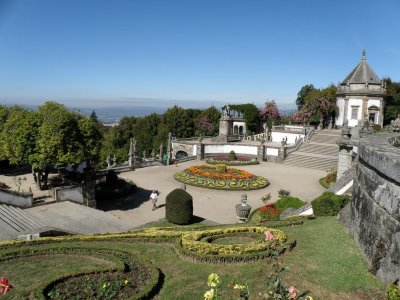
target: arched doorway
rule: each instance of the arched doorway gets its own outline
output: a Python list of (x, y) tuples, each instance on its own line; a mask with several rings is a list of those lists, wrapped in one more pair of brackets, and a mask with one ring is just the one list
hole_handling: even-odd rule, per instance
[(243, 135), (244, 134), (243, 131), (243, 126), (240, 126), (239, 129), (239, 135)]
[(188, 157), (188, 153), (184, 151), (178, 151), (176, 154), (176, 159), (179, 159)]
[(238, 135), (238, 127), (236, 124), (234, 127), (234, 132), (233, 133), (234, 135)]

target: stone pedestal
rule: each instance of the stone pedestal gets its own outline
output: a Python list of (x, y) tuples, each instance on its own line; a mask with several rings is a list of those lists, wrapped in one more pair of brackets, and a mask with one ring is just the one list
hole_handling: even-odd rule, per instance
[(84, 172), (83, 177), (83, 181), (82, 188), (83, 192), (84, 204), (89, 207), (94, 208), (96, 208), (95, 189), (95, 182), (96, 184), (95, 176), (95, 172), (93, 168), (86, 168), (82, 171)]
[(353, 155), (353, 146), (345, 144), (341, 145), (339, 143), (338, 167), (337, 165), (337, 180), (348, 170), (350, 169), (352, 164), (353, 158), (352, 153)]

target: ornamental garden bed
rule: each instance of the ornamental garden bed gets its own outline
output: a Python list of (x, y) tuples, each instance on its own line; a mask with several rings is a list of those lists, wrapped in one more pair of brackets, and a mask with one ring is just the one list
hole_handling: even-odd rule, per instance
[(228, 155), (218, 155), (220, 156), (215, 156), (206, 160), (207, 163), (210, 164), (214, 165), (219, 164), (224, 164), (232, 166), (247, 165), (252, 165), (259, 164), (259, 162), (257, 159), (243, 156), (236, 156), (234, 160), (230, 159)]
[(254, 175), (244, 170), (234, 168), (226, 167), (226, 165), (218, 165), (214, 166), (204, 165), (199, 166), (191, 166), (182, 171), (175, 173), (174, 177), (176, 180), (186, 184), (213, 189), (230, 190), (251, 190), (264, 188), (269, 185), (269, 181), (263, 177)]
[[(252, 299), (261, 292), (267, 292), (266, 281), (274, 268), (263, 259), (280, 251), (280, 245), (276, 250), (227, 256), (207, 254), (201, 255), (188, 253), (177, 256), (176, 244), (183, 235), (200, 231), (253, 227), (260, 226), (236, 225), (208, 226), (196, 228), (188, 226), (152, 227), (119, 234), (111, 234), (41, 238), (37, 240), (0, 242), (0, 277), (5, 276), (12, 287), (1, 299), (45, 299), (50, 291), (61, 281), (68, 283), (69, 290), (85, 288), (86, 275), (95, 280), (98, 288), (108, 287), (107, 280), (112, 286), (115, 281), (125, 284), (128, 275), (124, 271), (126, 262), (130, 260), (146, 263), (151, 260), (150, 269), (151, 277), (147, 284), (141, 285), (141, 292), (126, 297), (132, 299), (203, 299), (208, 285), (203, 281), (209, 274), (217, 272), (221, 277), (225, 286), (232, 280), (248, 286)], [(385, 299), (384, 287), (370, 274), (357, 246), (335, 217), (321, 217), (311, 222), (305, 220), (303, 226), (290, 226), (301, 223), (295, 220), (271, 221), (265, 227), (272, 228), (278, 227), (289, 237), (284, 246), (293, 239), (299, 242), (294, 250), (284, 254), (283, 262), (290, 267), (290, 272), (285, 272), (284, 283), (288, 285), (294, 285), (301, 290), (310, 289), (314, 299)], [(204, 233), (203, 241), (209, 239), (211, 245), (220, 246), (242, 245), (246, 246), (266, 236), (262, 233), (248, 232)], [(220, 291), (225, 299), (232, 299), (232, 290)], [(130, 276), (141, 276), (134, 272)], [(232, 264), (237, 258), (240, 263)], [(77, 299), (71, 295), (68, 299)], [(144, 270), (139, 267), (138, 272)], [(81, 279), (75, 281), (71, 278)]]

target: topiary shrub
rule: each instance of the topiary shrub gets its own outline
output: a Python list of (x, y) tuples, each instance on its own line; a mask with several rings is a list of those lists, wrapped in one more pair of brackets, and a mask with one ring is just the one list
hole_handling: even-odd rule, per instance
[(215, 170), (218, 172), (222, 172), (220, 173), (225, 172), (226, 172), (227, 168), (228, 167), (224, 164), (217, 164), (216, 166), (215, 164)]
[(165, 204), (166, 212), (166, 219), (170, 222), (175, 224), (182, 225), (189, 224), (193, 217), (193, 198), (189, 193), (182, 189), (175, 189), (168, 194), (166, 198), (166, 206)]
[(287, 196), (279, 199), (275, 204), (278, 209), (282, 212), (288, 208), (292, 208), (297, 209), (301, 207), (305, 204), (303, 201), (298, 198), (294, 197)]
[(314, 214), (314, 215), (319, 216), (334, 216), (338, 214), (338, 213), (351, 199), (347, 196), (341, 195), (336, 195), (331, 192), (325, 192), (311, 202)]
[(236, 160), (236, 155), (234, 151), (232, 150), (231, 150), (228, 156), (228, 160), (232, 161), (235, 160)]

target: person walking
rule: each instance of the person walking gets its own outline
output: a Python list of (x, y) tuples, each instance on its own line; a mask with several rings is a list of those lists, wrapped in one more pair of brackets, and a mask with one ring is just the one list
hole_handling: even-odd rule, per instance
[(157, 205), (158, 195), (155, 190), (153, 190), (150, 196), (150, 200), (152, 201), (153, 207), (152, 209), (153, 211), (157, 209)]

